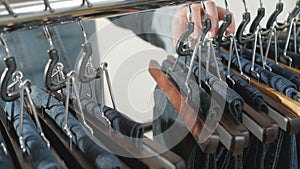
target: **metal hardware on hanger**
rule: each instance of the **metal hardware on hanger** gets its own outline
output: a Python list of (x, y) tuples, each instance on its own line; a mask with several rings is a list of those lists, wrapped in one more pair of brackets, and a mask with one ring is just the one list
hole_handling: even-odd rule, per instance
[[(191, 98), (189, 98), (191, 95), (191, 90), (189, 86), (188, 87), (188, 82), (190, 79), (192, 72), (192, 66), (193, 66), (195, 62), (196, 56), (198, 54), (199, 71), (198, 80), (199, 85), (201, 88), (201, 77), (202, 71), (201, 73), (202, 61), (202, 48), (205, 44), (204, 40), (206, 35), (211, 28), (211, 20), (207, 18), (207, 13), (205, 5), (201, 0), (203, 6), (205, 17), (203, 21), (203, 28), (197, 40), (193, 51), (191, 60), (187, 76), (185, 81), (185, 85), (187, 89), (188, 93), (187, 92), (186, 102)], [(191, 17), (190, 20), (192, 19)]]
[(54, 11), (54, 10), (51, 6), (49, 0), (44, 0), (45, 10), (46, 11), (49, 7), (49, 10), (52, 14)]
[(257, 36), (259, 31), (259, 27), (258, 26), (255, 32), (255, 36), (256, 35), (254, 38), (256, 39), (254, 39), (253, 48), (253, 52), (251, 64), (251, 72), (253, 72), (256, 76), (257, 80), (260, 81), (260, 74), (256, 71), (255, 70), (255, 66), (256, 50), (256, 46), (258, 38), (258, 36)]
[(74, 71), (70, 71), (66, 76), (66, 91), (65, 108), (64, 126), (64, 131), (65, 129), (71, 140), (72, 136), (70, 135), (72, 135), (71, 131), (68, 126), (68, 120), (69, 108), (69, 104), (70, 100), (71, 92), (70, 88), (72, 87), (73, 89), (72, 91), (74, 92), (77, 102), (76, 106), (77, 105), (78, 105), (79, 111), (83, 124), (90, 132), (93, 136), (93, 130), (86, 122), (82, 106), (80, 98), (78, 91), (77, 84), (76, 86), (75, 79), (76, 74)]
[(15, 17), (19, 16), (14, 12), (9, 3), (7, 0), (2, 0), (2, 3), (5, 7), (9, 14), (10, 15), (14, 17)]

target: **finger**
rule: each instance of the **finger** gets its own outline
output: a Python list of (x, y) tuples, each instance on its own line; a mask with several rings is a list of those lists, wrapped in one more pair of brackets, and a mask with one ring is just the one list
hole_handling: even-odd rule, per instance
[(186, 7), (182, 7), (182, 8), (178, 10), (174, 18), (173, 17), (172, 26), (172, 30), (173, 42), (174, 46), (175, 46), (180, 37), (184, 32), (186, 28), (186, 24), (188, 21), (187, 15), (187, 11), (188, 11)]
[(196, 39), (198, 38), (202, 29), (201, 10), (201, 5), (199, 4), (192, 4), (191, 8), (192, 12), (192, 23), (193, 21), (195, 25), (195, 29), (193, 34), (193, 38)]
[(210, 1), (206, 1), (204, 2), (207, 10), (208, 18), (211, 19), (211, 27), (210, 32), (212, 37), (215, 37), (217, 33), (219, 26), (218, 21), (219, 23), (218, 11), (217, 7), (214, 2)]
[[(232, 13), (231, 11), (230, 13), (232, 17), (232, 21), (228, 28), (226, 30), (226, 34), (234, 34), (235, 32), (235, 19), (233, 14)], [(224, 17), (226, 13), (227, 15), (227, 10), (221, 7), (217, 7), (219, 20), (224, 20)]]

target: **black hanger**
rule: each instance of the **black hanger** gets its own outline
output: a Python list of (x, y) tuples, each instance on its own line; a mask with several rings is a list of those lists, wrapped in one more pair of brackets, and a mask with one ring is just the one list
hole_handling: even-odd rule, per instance
[(289, 15), (287, 19), (287, 23), (291, 23), (293, 19), (297, 17), (298, 14), (299, 16), (300, 10), (300, 0), (299, 0), (296, 2), (296, 6), (295, 7)]
[(189, 4), (189, 13), (188, 22), (186, 26), (185, 32), (182, 34), (177, 42), (176, 47), (176, 51), (179, 56), (187, 56), (192, 55), (193, 51), (193, 50), (187, 47), (185, 43), (187, 42), (190, 36), (194, 31), (194, 22), (192, 22), (192, 15), (191, 4)]
[[(48, 40), (50, 45), (50, 49), (48, 51), (49, 59), (45, 67), (44, 72), (44, 77), (46, 89), (51, 91), (55, 91), (60, 90), (66, 87), (66, 84), (62, 82), (57, 82), (56, 84), (53, 80), (53, 71), (56, 69), (59, 62), (59, 57), (58, 50), (55, 48), (54, 47), (51, 35), (47, 27), (47, 26), (44, 25), (43, 28), (45, 34)], [(57, 73), (59, 73), (58, 71)]]
[(270, 29), (276, 21), (278, 16), (279, 16), (279, 15), (283, 10), (284, 4), (281, 2), (280, 2), (276, 4), (276, 8), (275, 10), (271, 15), (267, 22), (266, 27), (268, 29)]
[[(86, 32), (84, 28), (83, 24), (81, 20), (79, 20), (78, 23), (81, 29), (81, 30), (83, 37), (84, 40), (82, 45), (84, 57), (80, 57), (80, 59), (78, 63), (80, 66), (79, 74), (78, 74), (80, 82), (84, 83), (88, 83), (95, 79), (100, 77), (99, 70), (92, 67), (90, 68), (92, 72), (89, 73), (91, 74), (87, 74), (86, 71), (88, 64), (90, 61), (92, 54), (93, 51), (91, 43), (88, 42)], [(92, 66), (91, 64), (90, 66)]]
[(16, 71), (17, 67), (15, 59), (11, 54), (8, 47), (6, 43), (2, 37), (2, 34), (0, 38), (2, 45), (3, 45), (5, 50), (6, 56), (4, 59), (6, 66), (6, 67), (3, 72), (1, 78), (0, 86), (1, 90), (1, 96), (4, 101), (10, 102), (15, 100), (19, 98), (20, 96), (19, 91), (17, 88), (15, 89), (9, 86), (14, 86), (9, 84), (13, 74)]
[(250, 33), (254, 33), (256, 31), (257, 27), (261, 26), (260, 25), (261, 20), (264, 18), (265, 14), (265, 9), (262, 5), (262, 0), (260, 0), (260, 8), (258, 8), (256, 17), (254, 19), (250, 27)]
[(254, 38), (253, 35), (249, 35), (249, 36), (242, 34), (244, 33), (247, 26), (250, 22), (251, 19), (251, 15), (248, 11), (246, 3), (246, 1), (244, 0), (243, 1), (245, 9), (245, 12), (243, 14), (243, 19), (238, 28), (236, 34), (237, 41), (241, 44), (245, 44), (250, 42), (254, 42), (253, 41)]

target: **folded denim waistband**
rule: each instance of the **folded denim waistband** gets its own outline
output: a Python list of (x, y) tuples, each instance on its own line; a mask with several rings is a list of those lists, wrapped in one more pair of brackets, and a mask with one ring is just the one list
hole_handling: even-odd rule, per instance
[[(24, 108), (23, 117), (23, 140), (25, 145), (26, 151), (32, 162), (35, 168), (40, 169), (60, 169), (60, 166), (57, 160), (47, 146), (45, 142), (40, 135), (35, 124), (29, 114), (27, 110), (27, 109)], [(19, 100), (15, 100), (17, 101), (6, 103), (5, 109), (8, 114), (13, 120), (12, 122), (15, 130), (16, 130), (18, 136), (22, 135), (19, 131), (20, 123), (20, 104)]]

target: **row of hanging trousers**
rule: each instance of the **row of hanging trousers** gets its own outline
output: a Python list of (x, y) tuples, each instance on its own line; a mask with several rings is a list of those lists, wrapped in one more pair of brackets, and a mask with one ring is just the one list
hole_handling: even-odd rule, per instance
[[(253, 135), (250, 134), (249, 145), (240, 156), (233, 156), (224, 146), (220, 146), (215, 154), (211, 155), (203, 153), (190, 133), (180, 142), (174, 148), (170, 147), (175, 152), (183, 157), (187, 164), (188, 168), (208, 168), (212, 167), (219, 168), (270, 168), (288, 168), (293, 169), (298, 168), (298, 159), (296, 135), (290, 135), (280, 130), (277, 140), (269, 144), (264, 144)], [(219, 94), (217, 97), (222, 97), (226, 101), (225, 106), (225, 110), (241, 121), (241, 116), (244, 105), (244, 102), (257, 109), (267, 113), (268, 108), (260, 91), (249, 84), (231, 71), (231, 77), (235, 80), (235, 85), (226, 85), (216, 77), (210, 74), (208, 80), (209, 85)], [(155, 98), (153, 133), (158, 142), (167, 146), (172, 144), (172, 138), (176, 135), (175, 133), (184, 128), (188, 132), (184, 124), (173, 106), (163, 91), (158, 87), (154, 91)], [(298, 99), (298, 94), (297, 87), (299, 87), (299, 78), (295, 74), (284, 69), (272, 63), (268, 63), (275, 71), (269, 72), (256, 65), (256, 71), (261, 74), (261, 81), (271, 86), (277, 90), (294, 99)], [(165, 60), (162, 64), (162, 70), (166, 72), (175, 86), (177, 86), (181, 92), (187, 94), (185, 87), (185, 79), (187, 75), (184, 70), (189, 63), (185, 61), (187, 58), (181, 58), (180, 61), (182, 65), (177, 67), (174, 71), (167, 71), (172, 68), (174, 63), (169, 60)], [(207, 94), (205, 90), (201, 90), (195, 79), (198, 79), (198, 63), (192, 65), (194, 77), (189, 82), (189, 86), (193, 92), (191, 97), (194, 103), (200, 102), (200, 108), (201, 112), (208, 112), (210, 105), (214, 105), (214, 103), (211, 104), (211, 97)], [(245, 53), (241, 59), (244, 73), (251, 73), (251, 61), (247, 60), (247, 56), (252, 57), (252, 50), (244, 49)], [(207, 77), (207, 73), (204, 67), (201, 67), (202, 76), (205, 83)], [(238, 68), (237, 57), (232, 58), (232, 66)], [(176, 128), (173, 132), (164, 133), (172, 126)], [(276, 68), (282, 75), (286, 75), (286, 78), (276, 74)], [(210, 165), (210, 158), (216, 160), (214, 165)], [(228, 53), (222, 53), (222, 56), (228, 57)], [(228, 68), (223, 66), (226, 73)], [(212, 107), (219, 110), (221, 107)], [(259, 57), (256, 58), (259, 62)]]

